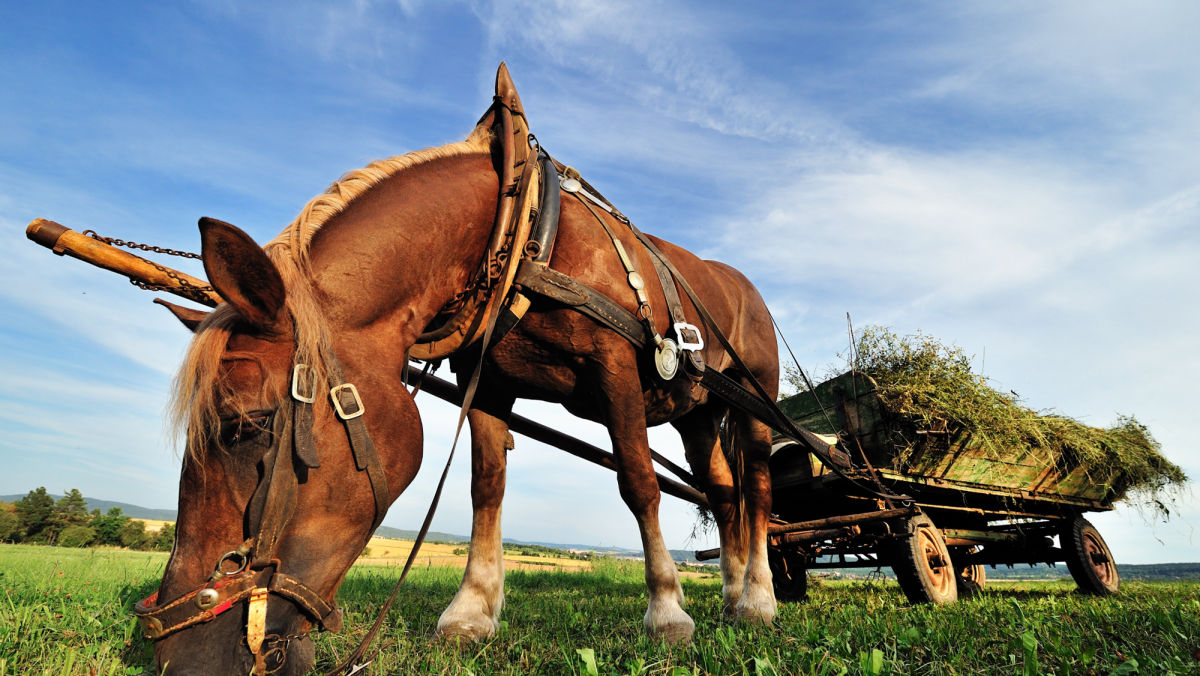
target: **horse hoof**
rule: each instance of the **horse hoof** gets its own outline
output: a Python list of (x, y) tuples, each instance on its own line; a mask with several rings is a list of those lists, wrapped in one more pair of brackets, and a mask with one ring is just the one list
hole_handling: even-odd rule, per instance
[(742, 624), (768, 626), (772, 624), (776, 613), (775, 604), (771, 602), (758, 604), (740, 602), (729, 614), (734, 620)]
[(735, 597), (726, 596), (723, 600), (722, 609), (723, 616), (727, 619), (736, 619), (738, 616), (738, 608), (740, 600), (740, 594)]
[(661, 640), (670, 645), (677, 645), (690, 643), (694, 632), (694, 624), (689, 617), (687, 622), (678, 622), (654, 629), (650, 633), (653, 638)]
[(436, 637), (446, 642), (468, 642), (475, 643), (484, 641), (492, 637), (495, 633), (495, 627), (489, 622), (485, 624), (466, 621), (458, 621), (438, 625)]
[(669, 644), (678, 644), (690, 642), (694, 631), (694, 620), (676, 604), (673, 608), (664, 605), (659, 607), (659, 613), (648, 612), (645, 623), (646, 630), (652, 638), (663, 640)]

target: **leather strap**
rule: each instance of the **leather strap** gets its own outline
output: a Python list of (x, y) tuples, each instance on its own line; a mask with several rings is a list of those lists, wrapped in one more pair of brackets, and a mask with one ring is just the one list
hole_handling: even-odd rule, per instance
[(644, 325), (630, 312), (604, 294), (573, 278), (541, 264), (526, 261), (522, 263), (517, 273), (516, 284), (521, 288), (572, 307), (598, 321), (603, 325), (615, 331), (638, 348), (645, 347), (647, 339)]
[[(338, 632), (342, 625), (342, 614), (335, 604), (329, 603), (319, 594), (295, 578), (275, 571), (273, 567), (256, 570), (244, 570), (204, 584), (167, 603), (157, 605), (158, 592), (135, 604), (134, 613), (147, 639), (158, 640), (192, 626), (210, 621), (237, 605), (241, 601), (250, 597), (254, 590), (264, 588), (290, 600), (312, 621), (325, 630)], [(202, 608), (198, 600), (206, 589), (214, 591), (206, 593)]]
[(830, 445), (812, 433), (798, 426), (780, 411), (774, 400), (745, 364), (687, 281), (653, 243), (631, 223), (628, 223), (632, 232), (654, 257), (658, 258), (672, 273), (699, 313), (703, 321), (717, 338), (738, 369), (752, 385), (760, 400), (770, 412), (768, 416), (758, 419), (772, 428), (798, 441), (802, 441), (823, 460), (828, 459), (828, 449)]
[(248, 505), (248, 520), (254, 543), (250, 556), (250, 568), (260, 568), (273, 563), (278, 542), (296, 504), (298, 480), (292, 460), (292, 436), (289, 432), (290, 415), (276, 414), (273, 428), (273, 442), (263, 457), (263, 475)]
[[(780, 410), (773, 397), (769, 396), (762, 385), (745, 364), (687, 281), (653, 243), (631, 223), (627, 223), (631, 230), (653, 256), (658, 257), (675, 276), (683, 290), (689, 297), (704, 322), (718, 339), (736, 366), (754, 388), (759, 409), (758, 413), (748, 408), (741, 409), (783, 435), (805, 445), (828, 468), (866, 493), (885, 500), (902, 499), (912, 499), (907, 496), (893, 493), (879, 482), (880, 490), (866, 486), (840, 469), (839, 463), (832, 459), (831, 445), (813, 433), (797, 425)], [(722, 396), (718, 389), (710, 389), (731, 404), (741, 408), (743, 402), (750, 401), (744, 394), (731, 397)], [(738, 383), (727, 378), (728, 382), (716, 384), (719, 389), (732, 392), (734, 388), (745, 390)], [(716, 383), (710, 375), (710, 383)]]
[[(687, 324), (686, 316), (671, 272), (657, 255), (652, 254), (650, 257), (663, 291), (672, 325)], [(698, 375), (706, 371), (701, 351), (690, 350), (683, 350), (690, 365), (692, 373)], [(686, 338), (680, 334), (676, 336), (681, 340)]]
[(357, 470), (366, 472), (372, 493), (375, 506), (374, 518), (369, 532), (373, 533), (385, 516), (390, 502), (390, 494), (384, 469), (377, 450), (365, 425), (363, 414), (365, 410), (356, 388), (345, 380), (342, 368), (335, 355), (329, 354), (326, 358), (328, 373), (331, 386), (330, 395), (335, 407), (335, 412), (342, 421), (345, 428)]
[[(264, 582), (270, 571), (244, 571), (198, 587), (169, 602), (159, 605), (157, 592), (135, 604), (134, 612), (146, 638), (156, 641), (193, 625), (211, 621), (228, 610), (241, 600), (249, 596), (250, 591)], [(202, 608), (196, 603), (200, 593), (207, 589), (215, 590), (215, 596), (211, 591), (208, 595), (212, 600)]]
[(327, 631), (338, 632), (342, 626), (342, 612), (336, 605), (328, 602), (319, 594), (304, 584), (298, 579), (280, 572), (275, 572), (267, 586), (268, 590), (290, 600), (308, 616), (316, 621)]
[(541, 165), (541, 178), (540, 201), (529, 242), (525, 245), (525, 253), (534, 262), (548, 264), (551, 260), (559, 223), (561, 203), (560, 183), (554, 160), (543, 150), (539, 148), (538, 160)]
[(320, 467), (320, 462), (312, 432), (314, 424), (314, 411), (311, 403), (293, 400), (291, 407), (293, 420), (292, 433), (293, 453), (303, 466), (309, 469), (316, 469)]

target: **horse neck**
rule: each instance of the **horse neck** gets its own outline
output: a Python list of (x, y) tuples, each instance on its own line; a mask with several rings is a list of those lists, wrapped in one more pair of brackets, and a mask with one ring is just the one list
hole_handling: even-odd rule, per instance
[(489, 156), (481, 153), (433, 160), (395, 174), (352, 202), (345, 211), (329, 221), (313, 239), (310, 257), (314, 284), (333, 330), (357, 330), (384, 324), (393, 325), (405, 351), (439, 311), (477, 273), (491, 230), (497, 201), (498, 181)]

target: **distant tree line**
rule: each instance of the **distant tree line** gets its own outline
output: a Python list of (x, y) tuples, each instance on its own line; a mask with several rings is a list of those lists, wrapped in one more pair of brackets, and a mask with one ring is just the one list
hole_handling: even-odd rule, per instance
[[(589, 560), (595, 557), (594, 552), (574, 552), (546, 546), (533, 544), (503, 543), (502, 548), (506, 554), (523, 556), (583, 560)], [(462, 548), (462, 553), (467, 554), (468, 548)]]
[(131, 549), (169, 551), (173, 544), (175, 533), (174, 524), (167, 524), (157, 532), (147, 532), (144, 522), (125, 515), (120, 507), (113, 507), (103, 514), (98, 508), (88, 513), (86, 500), (78, 489), (72, 489), (56, 502), (43, 487), (39, 487), (15, 503), (0, 503), (0, 541), (72, 547), (100, 546), (105, 545), (126, 547)]

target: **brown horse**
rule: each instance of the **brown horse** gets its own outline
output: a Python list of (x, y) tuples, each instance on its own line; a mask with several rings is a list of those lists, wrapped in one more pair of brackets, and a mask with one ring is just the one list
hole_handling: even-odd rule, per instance
[[(303, 673), (315, 659), (306, 633), (316, 624), (337, 625), (330, 607), (337, 588), (377, 524), (376, 476), (368, 477), (330, 400), (322, 395), (312, 406), (312, 441), (319, 463), (303, 463), (286, 450), (297, 364), (312, 366), (320, 383), (341, 380), (355, 385), (386, 485), (384, 508), (408, 486), (422, 461), (422, 423), (403, 378), (410, 349), (446, 304), (473, 281), (491, 233), (500, 187), (494, 160), (498, 145), (490, 128), (482, 123), (466, 141), (387, 160), (345, 176), (264, 249), (234, 226), (204, 218), (200, 223), (205, 267), (214, 288), (226, 302), (200, 324), (177, 382), (176, 413), (189, 439), (180, 483), (177, 540), (156, 599), (220, 604), (195, 621), (158, 640), (155, 661), (171, 673), (246, 673), (261, 652), (283, 673)], [(703, 484), (719, 528), (725, 611), (737, 620), (770, 623), (776, 611), (767, 557), (769, 431), (763, 424), (728, 408), (683, 374), (663, 381), (645, 352), (595, 320), (549, 299), (536, 297), (521, 322), (485, 352), (477, 394), (469, 411), (474, 515), (468, 566), (460, 589), (437, 623), (438, 634), (478, 639), (495, 633), (503, 599), (500, 510), (505, 484), (507, 420), (516, 397), (559, 402), (571, 413), (606, 425), (614, 447), (619, 491), (640, 527), (650, 601), (643, 621), (649, 634), (671, 641), (689, 640), (694, 626), (658, 523), (659, 491), (647, 441), (647, 426), (670, 422), (681, 434), (690, 465)], [(738, 271), (654, 238), (696, 292), (753, 373), (739, 372), (706, 327), (706, 365), (743, 381), (753, 375), (774, 395), (778, 377), (777, 350), (767, 309), (754, 287)], [(557, 241), (550, 266), (606, 294), (632, 312), (638, 307), (611, 239), (584, 204), (564, 195)], [(230, 553), (249, 537), (264, 537), (255, 522), (273, 519), (269, 565), (293, 588), (256, 597), (253, 590), (198, 596), (215, 569), (234, 574), (247, 564), (247, 548)], [(652, 270), (650, 255), (624, 224), (601, 212), (639, 270)], [(292, 479), (279, 507), (256, 507), (256, 494), (279, 467)], [(478, 344), (450, 357), (462, 387), (480, 357)], [(265, 613), (256, 650), (247, 649), (248, 628), (255, 613)], [(722, 449), (718, 431), (727, 415), (734, 437), (730, 449)], [(664, 308), (664, 292), (654, 282), (648, 285), (651, 307)], [(684, 298), (688, 321), (701, 326), (695, 306)], [(666, 311), (654, 314), (657, 331), (668, 333)]]

